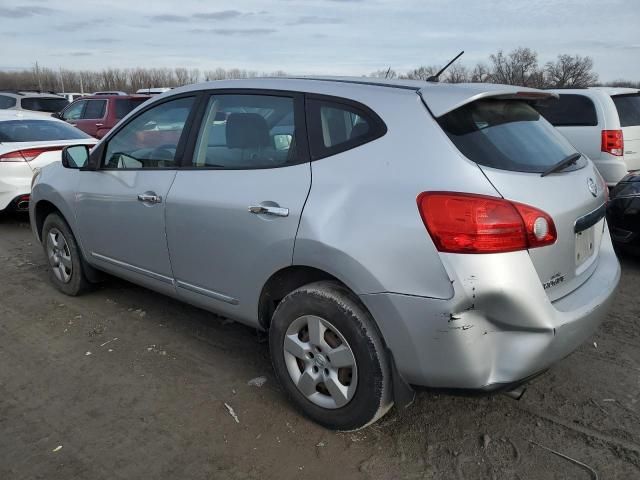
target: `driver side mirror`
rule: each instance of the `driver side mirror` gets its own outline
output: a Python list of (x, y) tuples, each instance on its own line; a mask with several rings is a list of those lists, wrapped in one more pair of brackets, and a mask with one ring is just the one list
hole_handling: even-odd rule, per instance
[(89, 159), (89, 147), (86, 145), (74, 145), (65, 147), (62, 151), (62, 164), (65, 168), (74, 169), (81, 169), (88, 165)]

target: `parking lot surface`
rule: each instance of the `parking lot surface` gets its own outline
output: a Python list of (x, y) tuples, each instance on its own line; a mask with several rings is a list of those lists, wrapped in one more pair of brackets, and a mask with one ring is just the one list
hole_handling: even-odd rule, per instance
[(550, 371), (532, 382), (519, 402), (502, 395), (456, 396), (442, 392), (421, 392), (413, 405), (402, 411), (395, 409), (374, 426), (355, 433), (331, 433), (295, 413), (274, 381), (266, 345), (252, 329), (113, 278), (77, 299), (64, 296), (51, 286), (43, 250), (31, 235), (26, 218), (1, 216), (0, 225), (0, 479), (7, 479), (310, 479), (392, 479), (509, 478), (532, 479), (640, 479), (640, 333), (639, 312), (640, 260), (624, 256), (621, 286), (611, 313), (594, 337)]

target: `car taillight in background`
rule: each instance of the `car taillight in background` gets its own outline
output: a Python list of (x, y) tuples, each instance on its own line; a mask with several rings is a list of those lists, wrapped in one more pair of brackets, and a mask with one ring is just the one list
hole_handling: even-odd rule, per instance
[(437, 249), (442, 252), (459, 253), (495, 253), (516, 251), (545, 246), (555, 243), (557, 235), (554, 223), (549, 214), (530, 206), (496, 197), (452, 192), (422, 192), (417, 199), (418, 207), (424, 223)]
[(617, 156), (623, 156), (624, 147), (623, 134), (622, 130), (603, 130), (601, 133), (601, 151)]
[(59, 146), (52, 146), (50, 147), (43, 147), (31, 148), (10, 152), (0, 155), (0, 162), (14, 162), (31, 161), (44, 152), (60, 150), (63, 148)]

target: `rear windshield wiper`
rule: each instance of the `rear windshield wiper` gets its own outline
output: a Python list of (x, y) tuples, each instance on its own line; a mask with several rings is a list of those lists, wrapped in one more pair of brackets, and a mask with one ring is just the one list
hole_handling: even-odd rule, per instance
[(544, 177), (550, 174), (561, 170), (571, 165), (576, 163), (580, 158), (582, 154), (578, 152), (569, 155), (559, 162), (555, 164), (546, 170), (541, 174), (541, 177)]

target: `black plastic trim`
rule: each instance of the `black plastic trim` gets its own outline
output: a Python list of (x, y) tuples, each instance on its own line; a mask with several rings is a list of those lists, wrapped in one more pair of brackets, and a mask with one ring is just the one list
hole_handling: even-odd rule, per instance
[(579, 233), (591, 227), (597, 223), (603, 218), (605, 217), (606, 211), (606, 205), (604, 202), (601, 206), (589, 213), (577, 219), (574, 225), (574, 232)]

